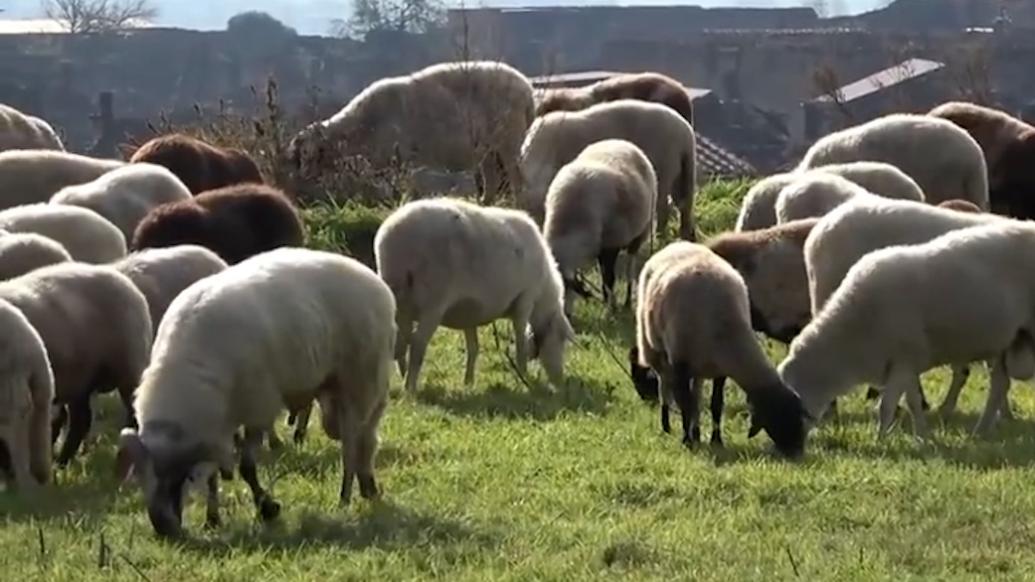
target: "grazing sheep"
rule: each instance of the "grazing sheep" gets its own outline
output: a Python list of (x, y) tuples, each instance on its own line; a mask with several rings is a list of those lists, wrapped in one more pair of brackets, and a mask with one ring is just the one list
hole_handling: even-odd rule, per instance
[(495, 201), (504, 180), (514, 192), (521, 188), (517, 163), (522, 139), (534, 116), (533, 91), (528, 79), (516, 69), (502, 62), (486, 61), (464, 61), (435, 64), (408, 75), (384, 78), (368, 86), (331, 118), (312, 124), (296, 135), (289, 145), (289, 155), (298, 169), (325, 167), (334, 153), (331, 147), (340, 146), (345, 155), (363, 155), (379, 168), (389, 165), (396, 156), (409, 163), (452, 172), (475, 171), (480, 191), (487, 205)]
[[(831, 173), (819, 171), (804, 173), (796, 180), (781, 191), (776, 204), (776, 212), (778, 224), (796, 220), (821, 217), (842, 204), (856, 197), (873, 197), (878, 195), (852, 181)], [(900, 192), (894, 192), (895, 196), (886, 196), (895, 199), (899, 194), (903, 195), (901, 199), (923, 202), (923, 195), (919, 190), (913, 191), (907, 189)]]
[[(251, 490), (261, 518), (272, 521), (281, 509), (257, 478), (255, 450), (262, 435), (283, 408), (319, 397), (324, 431), (342, 444), (343, 476), (340, 494), (342, 504), (349, 503), (355, 478), (364, 499), (378, 496), (373, 466), (379, 422), (387, 404), (396, 329), (394, 322), (395, 303), (390, 290), (369, 268), (355, 260), (326, 252), (286, 247), (259, 255), (198, 281), (174, 299), (158, 329), (152, 360), (136, 393), (134, 405), (140, 424), (139, 431), (123, 430), (116, 464), (123, 479), (132, 470), (145, 485), (147, 511), (154, 529), (161, 536), (178, 536), (182, 530), (182, 497), (186, 480), (199, 468), (215, 465), (225, 469), (233, 457), (233, 435), (239, 426), (246, 428), (238, 469)], [(217, 474), (210, 472), (207, 522), (213, 526), (219, 522)]]
[(693, 127), (669, 108), (658, 104), (626, 99), (592, 106), (579, 112), (557, 111), (536, 119), (526, 135), (522, 150), (521, 166), (526, 188), (518, 200), (519, 206), (528, 211), (539, 224), (543, 221), (548, 188), (561, 167), (575, 159), (589, 144), (606, 139), (624, 139), (638, 146), (650, 160), (657, 177), (657, 230), (661, 230), (667, 225), (670, 199), (680, 211), (680, 236), (691, 241), (695, 238), (693, 211), (696, 183), (696, 140)]
[(879, 161), (895, 165), (915, 180), (925, 194), (926, 201), (933, 204), (956, 198), (970, 201), (985, 209), (989, 208), (988, 179), (984, 156), (978, 143), (965, 131), (948, 121), (924, 115), (902, 114), (891, 114), (823, 137), (812, 145), (797, 168), (808, 169), (830, 164), (858, 161)]
[(772, 175), (762, 179), (753, 184), (742, 199), (741, 206), (734, 228), (736, 232), (759, 230), (777, 225), (775, 206), (780, 193), (784, 188), (794, 182), (800, 174), (789, 172)]
[(53, 264), (72, 261), (73, 259), (61, 244), (47, 237), (32, 233), (11, 233), (3, 230), (0, 234), (0, 281), (14, 278), (25, 274), (42, 267)]
[[(66, 465), (76, 453), (92, 422), (91, 400), (92, 394), (117, 388), (128, 413), (127, 424), (133, 424), (131, 405), (132, 394), (148, 361), (151, 347), (152, 327), (145, 298), (129, 279), (110, 267), (72, 262), (46, 266), (0, 284), (0, 297), (22, 311), (44, 342), (54, 373), (56, 404), (69, 406), (69, 429), (56, 462)], [(52, 438), (57, 439), (60, 424), (54, 424)]]
[(536, 116), (541, 116), (553, 111), (578, 111), (596, 104), (624, 99), (631, 99), (657, 103), (670, 107), (689, 123), (693, 124), (693, 108), (690, 96), (685, 87), (679, 82), (663, 74), (651, 72), (621, 74), (580, 88), (568, 88), (548, 89), (539, 93), (536, 100)]
[(297, 210), (290, 200), (280, 191), (267, 185), (245, 184), (206, 192), (191, 199), (159, 206), (145, 217), (138, 226), (133, 238), (132, 249), (139, 250), (145, 248), (192, 244), (203, 246), (215, 252), (230, 265), (254, 255), (282, 246), (302, 246), (304, 239), (303, 226)]
[(630, 255), (628, 261), (626, 306), (631, 305), (634, 257), (645, 239), (650, 235), (657, 194), (655, 173), (649, 160), (640, 148), (625, 140), (610, 139), (594, 143), (583, 150), (576, 159), (560, 169), (551, 184), (546, 202), (546, 216), (543, 231), (545, 239), (565, 282), (566, 294), (565, 300), (566, 310), (570, 314), (571, 287), (576, 271), (594, 258), (598, 259), (602, 276), (605, 301), (613, 303), (616, 260), (622, 249)]
[(264, 180), (256, 163), (247, 152), (239, 149), (214, 146), (196, 138), (181, 134), (171, 134), (151, 139), (134, 152), (130, 159), (130, 163), (148, 163), (162, 166), (170, 170), (195, 195), (208, 191), (241, 184), (263, 184)]
[(61, 244), (74, 260), (94, 264), (102, 264), (117, 260), (125, 256), (127, 252), (126, 241), (121, 232), (110, 222), (94, 211), (75, 206), (57, 205), (37, 203), (7, 209), (0, 211), (0, 229), (13, 233), (33, 233), (45, 236)]
[(5, 448), (10, 467), (4, 467), (4, 456), (0, 454), (0, 481), (9, 478), (19, 492), (31, 492), (39, 484), (48, 483), (51, 475), (52, 449), (50, 439), (50, 405), (54, 395), (54, 377), (43, 341), (23, 313), (6, 301), (0, 300), (0, 330), (3, 377), (0, 387), (0, 450)]
[(1031, 165), (1035, 157), (1035, 127), (1002, 111), (965, 102), (947, 102), (932, 109), (928, 115), (952, 122), (969, 133), (981, 147), (985, 157), (988, 171), (990, 206), (993, 212), (1021, 219), (1035, 219), (1035, 200), (1030, 193), (1035, 186)]
[(53, 150), (11, 150), (0, 153), (0, 184), (3, 184), (3, 191), (0, 195), (0, 209), (49, 201), (52, 196), (64, 187), (93, 181), (108, 172), (122, 167), (126, 163), (116, 160), (106, 160)]
[[(399, 338), (396, 344), (396, 359), (410, 391), (416, 390), (427, 346), (437, 326), (464, 330), (467, 350), (465, 384), (473, 384), (478, 348), (477, 328), (505, 316), (513, 322), (518, 373), (525, 374), (528, 355), (528, 339), (532, 341), (532, 358), (538, 356), (552, 384), (562, 383), (565, 345), (575, 337), (563, 310), (563, 280), (535, 223), (525, 213), (507, 208), (481, 207), (458, 199), (436, 198), (407, 203), (388, 217), (378, 230), (374, 241), (377, 270), (396, 296)], [(531, 337), (525, 335), (530, 325)]]
[(636, 340), (638, 365), (653, 369), (661, 379), (662, 429), (669, 433), (669, 405), (675, 399), (681, 411), (684, 443), (692, 447), (699, 439), (698, 402), (704, 379), (713, 378), (712, 408), (713, 422), (712, 442), (721, 443), (720, 419), (722, 410), (722, 392), (726, 377), (731, 377), (745, 390), (752, 417), (751, 437), (764, 428), (782, 454), (793, 458), (803, 454), (805, 434), (803, 409), (798, 397), (783, 384), (758, 343), (750, 324), (748, 292), (741, 276), (723, 259), (704, 246), (680, 240), (667, 246), (647, 261), (640, 275), (638, 293)]
[(806, 219), (789, 222), (765, 229), (742, 232), (730, 232), (714, 237), (706, 243), (708, 248), (724, 259), (739, 272), (747, 287), (749, 296), (752, 328), (780, 342), (789, 343), (811, 319), (809, 292), (803, 249), (808, 236), (819, 219)]
[(49, 203), (72, 205), (90, 209), (112, 222), (123, 234), (126, 240), (131, 240), (137, 226), (150, 211), (162, 204), (191, 199), (191, 192), (173, 173), (164, 167), (147, 163), (136, 163), (114, 170), (89, 183), (65, 187), (52, 197)]
[(64, 151), (64, 147), (60, 139), (52, 127), (44, 120), (32, 115), (26, 114), (8, 105), (0, 104), (0, 151), (15, 150), (51, 150)]
[(864, 381), (884, 386), (880, 412), (880, 436), (889, 431), (900, 396), (905, 392), (918, 435), (929, 434), (921, 408), (919, 375), (932, 367), (948, 364), (963, 365), (976, 360), (989, 360), (992, 365), (990, 394), (976, 431), (985, 432), (991, 427), (1006, 397), (1010, 378), (1025, 378), (1035, 374), (1031, 351), (1032, 327), (1035, 317), (1035, 287), (1029, 274), (1030, 258), (1035, 252), (1035, 227), (1018, 221), (997, 220), (987, 224), (950, 232), (925, 243), (890, 247), (871, 252), (859, 259), (816, 317), (791, 344), (789, 354), (779, 368), (781, 376), (801, 397), (806, 409), (817, 419), (830, 400)]

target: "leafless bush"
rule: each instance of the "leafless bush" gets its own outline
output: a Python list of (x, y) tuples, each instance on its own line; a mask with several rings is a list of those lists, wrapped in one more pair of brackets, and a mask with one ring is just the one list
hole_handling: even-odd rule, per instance
[(43, 11), (48, 17), (61, 23), (72, 34), (82, 34), (107, 32), (131, 28), (135, 25), (153, 20), (157, 15), (157, 8), (148, 0), (42, 0)]

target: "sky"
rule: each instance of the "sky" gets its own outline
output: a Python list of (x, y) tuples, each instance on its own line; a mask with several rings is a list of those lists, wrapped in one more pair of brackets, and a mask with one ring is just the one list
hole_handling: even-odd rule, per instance
[[(330, 27), (330, 20), (346, 16), (351, 2), (347, 0), (152, 0), (159, 10), (158, 25), (200, 29), (222, 29), (231, 16), (242, 11), (255, 9), (265, 11), (305, 34), (326, 34)], [(468, 0), (465, 4), (469, 7), (477, 6), (541, 4), (553, 3), (567, 5), (588, 4), (694, 4), (704, 6), (731, 6), (752, 7), (797, 6), (809, 4), (811, 0), (689, 0), (685, 2), (678, 0), (557, 0), (553, 2), (542, 0)], [(41, 0), (0, 0), (0, 18), (37, 18), (42, 15)], [(855, 13), (872, 9), (888, 0), (824, 0), (829, 7), (841, 6), (848, 13)], [(459, 4), (458, 0), (446, 0)]]

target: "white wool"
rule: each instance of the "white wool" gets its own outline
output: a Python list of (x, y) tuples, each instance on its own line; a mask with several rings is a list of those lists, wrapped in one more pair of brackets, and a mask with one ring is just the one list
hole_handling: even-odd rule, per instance
[(88, 183), (64, 187), (49, 200), (51, 204), (74, 205), (93, 210), (114, 224), (122, 233), (126, 240), (131, 240), (137, 225), (152, 210), (162, 204), (191, 199), (191, 193), (178, 177), (165, 167), (148, 163), (134, 163), (114, 170)]
[(573, 334), (563, 311), (563, 285), (561, 276), (536, 225), (524, 212), (505, 208), (481, 207), (458, 199), (436, 198), (407, 203), (387, 218), (376, 233), (374, 246), (378, 272), (393, 290), (398, 306), (400, 339), (397, 343), (397, 360), (401, 368), (406, 368), (407, 349), (410, 357), (407, 385), (411, 390), (416, 388), (424, 352), (434, 330), (440, 325), (468, 332), (468, 363), (466, 379), (472, 383), (477, 346), (470, 344), (477, 328), (501, 318), (510, 318), (515, 328), (519, 369), (523, 367), (526, 347), (525, 330), (529, 324), (544, 365), (552, 382), (559, 383), (563, 372), (564, 345)]
[(124, 257), (127, 253), (126, 239), (117, 227), (96, 212), (75, 206), (57, 205), (39, 203), (15, 207), (0, 211), (0, 228), (12, 232), (23, 232), (41, 234), (62, 244), (74, 260), (101, 265)]
[(777, 224), (775, 208), (777, 200), (781, 191), (796, 179), (797, 173), (782, 173), (766, 177), (754, 184), (744, 196), (734, 229), (739, 232), (764, 229)]
[(876, 161), (892, 164), (914, 179), (924, 192), (927, 202), (935, 204), (952, 199), (968, 200), (984, 209), (989, 207), (987, 170), (983, 153), (977, 142), (965, 131), (949, 121), (924, 115), (904, 114), (892, 114), (824, 136), (811, 146), (797, 169), (808, 169), (830, 164), (863, 161)]
[(22, 112), (8, 105), (0, 104), (0, 152), (8, 150), (31, 150), (35, 149), (65, 151), (61, 141), (54, 129), (43, 119)]
[(777, 199), (775, 210), (778, 224), (809, 218), (821, 217), (840, 205), (856, 197), (874, 197), (875, 195), (853, 182), (839, 176), (822, 172), (805, 173), (783, 189)]
[(32, 233), (11, 233), (3, 230), (0, 234), (0, 281), (20, 276), (39, 268), (52, 264), (73, 261), (71, 257), (61, 244), (47, 237)]
[(125, 162), (115, 160), (101, 159), (54, 150), (11, 150), (0, 153), (0, 209), (9, 208), (22, 205), (46, 202), (57, 192), (67, 186), (89, 182), (110, 171), (125, 166)]
[(525, 188), (518, 199), (519, 206), (528, 211), (539, 223), (544, 219), (546, 197), (551, 182), (562, 167), (573, 160), (590, 144), (605, 139), (624, 139), (638, 146), (650, 161), (657, 177), (657, 209), (658, 229), (667, 222), (670, 200), (681, 212), (681, 235), (687, 238), (694, 236), (693, 208), (696, 185), (696, 139), (693, 128), (677, 113), (665, 105), (628, 99), (594, 105), (578, 112), (556, 111), (537, 118), (527, 132), (521, 151), (521, 167)]

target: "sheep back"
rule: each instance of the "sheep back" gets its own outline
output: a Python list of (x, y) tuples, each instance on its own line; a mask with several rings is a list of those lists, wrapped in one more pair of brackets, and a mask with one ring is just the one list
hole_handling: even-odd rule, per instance
[(875, 196), (864, 188), (849, 180), (836, 175), (823, 172), (805, 172), (782, 190), (777, 199), (775, 211), (778, 223), (785, 223), (790, 221), (823, 216), (839, 206), (857, 197), (871, 197)]
[(62, 245), (50, 238), (34, 233), (10, 233), (5, 231), (0, 237), (0, 280), (12, 279), (48, 265), (72, 261), (72, 258)]
[(124, 162), (116, 160), (106, 160), (54, 150), (11, 150), (0, 153), (0, 184), (3, 184), (3, 193), (0, 197), (0, 209), (49, 201), (52, 196), (64, 187), (92, 181), (108, 172), (123, 166)]
[(24, 113), (11, 106), (0, 104), (0, 152), (8, 150), (51, 150), (64, 151), (64, 147), (59, 137), (50, 124), (41, 118)]
[(171, 134), (151, 139), (134, 152), (130, 159), (131, 164), (144, 162), (163, 166), (176, 175), (193, 194), (241, 184), (262, 184), (264, 181), (258, 166), (249, 154), (240, 149), (218, 147), (193, 137), (181, 134)]
[(124, 257), (127, 251), (125, 238), (117, 227), (94, 211), (75, 206), (40, 203), (10, 208), (0, 212), (0, 228), (10, 232), (33, 233), (43, 235), (60, 243), (76, 261), (97, 264), (107, 263)]
[(679, 82), (663, 74), (651, 72), (644, 72), (617, 75), (581, 88), (548, 90), (537, 100), (536, 115), (540, 116), (553, 111), (574, 111), (583, 109), (594, 104), (626, 99), (631, 99), (661, 104), (669, 107), (689, 123), (693, 124), (693, 110), (692, 101), (685, 87)]

